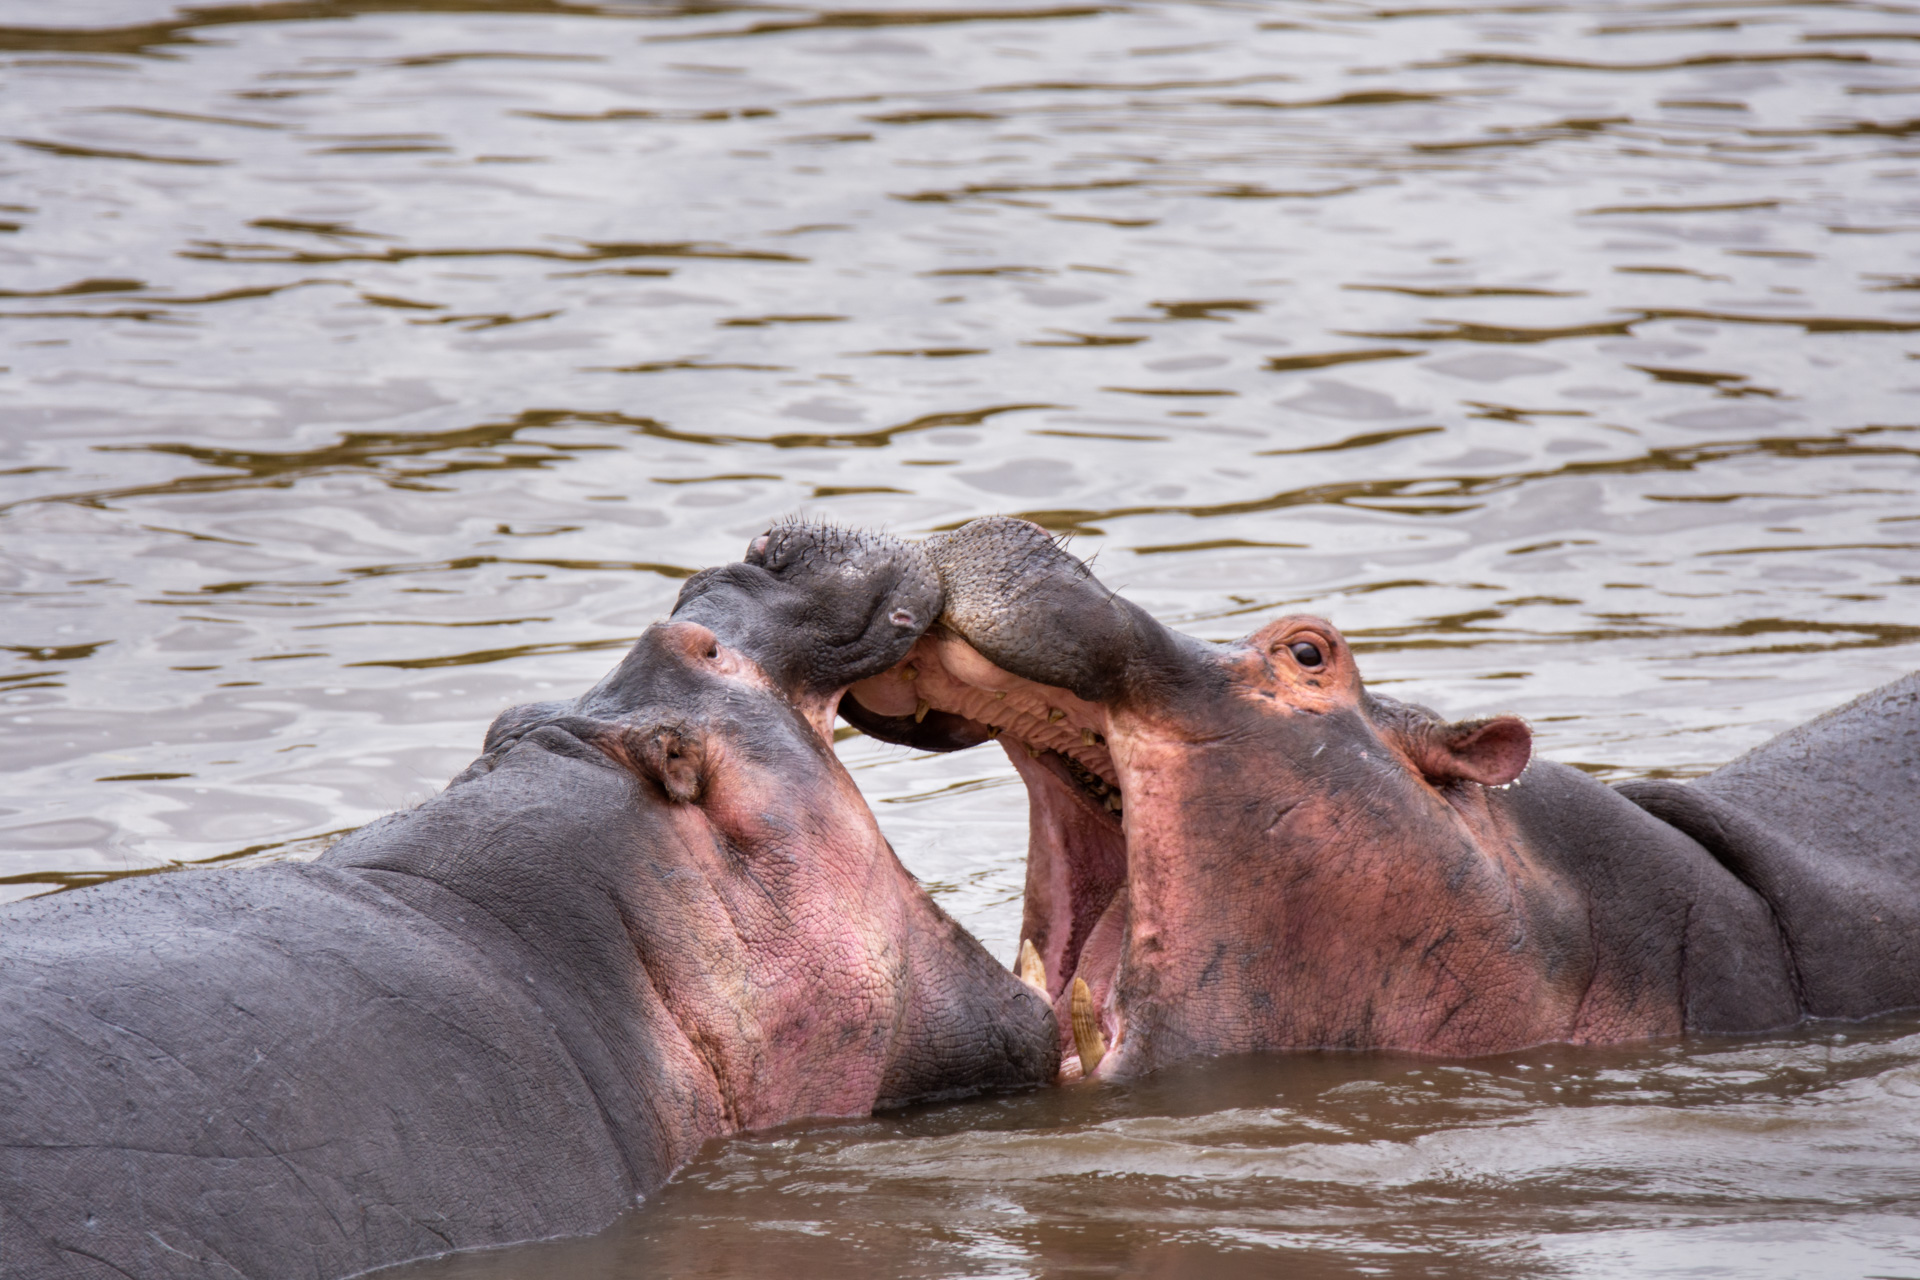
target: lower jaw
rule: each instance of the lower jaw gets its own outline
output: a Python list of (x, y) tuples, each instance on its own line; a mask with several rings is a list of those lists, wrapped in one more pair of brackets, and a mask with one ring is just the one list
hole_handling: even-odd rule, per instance
[[(1097, 1009), (1106, 1010), (1111, 1003), (1112, 988), (1118, 971), (1129, 914), (1127, 886), (1123, 883), (1115, 892), (1080, 950), (1072, 973), (1065, 985), (1069, 992), (1075, 979), (1085, 982)], [(1109, 1026), (1102, 1029), (1110, 1032), (1117, 1029)]]
[[(1125, 944), (1129, 914), (1126, 841), (1121, 817), (1048, 753), (1031, 754), (1023, 744), (1003, 742), (1028, 788), (1030, 803), (1030, 846), (1023, 933), (1036, 949), (1034, 958), (1044, 972), (1021, 975), (1040, 978), (1054, 1008), (1063, 1056), (1062, 1081), (1081, 1077), (1084, 1059), (1096, 1059), (1118, 1047), (1122, 1026), (1113, 991)], [(1075, 1004), (1080, 1005), (1080, 1034), (1076, 1034)]]
[[(1095, 1069), (1119, 1047), (1123, 1027), (1114, 991), (1129, 918), (1128, 887), (1123, 883), (1115, 892), (1080, 951), (1071, 981), (1067, 982), (1068, 998), (1055, 1004), (1062, 1035), (1063, 1074), (1069, 1052), (1077, 1075), (1084, 1077), (1093, 1073), (1086, 1065), (1090, 1058)], [(1077, 992), (1083, 983), (1088, 995), (1094, 1034), (1089, 1037), (1086, 1013), (1076, 1008)]]

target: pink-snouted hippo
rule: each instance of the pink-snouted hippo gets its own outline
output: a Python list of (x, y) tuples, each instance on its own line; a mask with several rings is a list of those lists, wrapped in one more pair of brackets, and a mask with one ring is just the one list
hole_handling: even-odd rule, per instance
[(994, 517), (925, 543), (947, 592), (944, 616), (892, 670), (853, 686), (841, 714), (870, 734), (944, 751), (998, 737), (1028, 786), (1031, 821), (1021, 969), (1054, 1000), (1067, 1077), (1123, 1078), (1200, 1054), (1312, 1047), (1378, 1048), (1444, 1055), (1486, 1054), (1546, 1042), (1598, 1043), (1700, 1032), (1759, 1032), (1810, 1016), (1854, 1018), (1920, 1004), (1920, 675), (1900, 680), (1690, 783), (1603, 784), (1575, 769), (1531, 758), (1528, 726), (1510, 715), (1449, 724), (1427, 710), (1367, 692), (1340, 632), (1315, 617), (1282, 617), (1239, 643), (1212, 646), (1172, 632), (1103, 587), (1036, 525)]
[(941, 609), (938, 581), (920, 550), (883, 538), (794, 525), (757, 540), (746, 560), (690, 579), (670, 620), (648, 630), (608, 678), (576, 701), (515, 709), (494, 723), (481, 757), (434, 800), (361, 829), (311, 864), (175, 872), (14, 904), (0, 915), (0, 1274), (16, 1280), (74, 1277), (337, 1277), (420, 1255), (599, 1229), (717, 1135), (812, 1116), (858, 1116), (886, 1106), (1053, 1080), (1060, 1053), (1049, 1009), (936, 906), (898, 862), (830, 745), (835, 703), (846, 685), (894, 666)]

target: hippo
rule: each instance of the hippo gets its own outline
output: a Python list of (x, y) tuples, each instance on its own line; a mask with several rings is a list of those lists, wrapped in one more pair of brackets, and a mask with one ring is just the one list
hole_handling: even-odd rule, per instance
[(756, 539), (745, 560), (689, 578), (669, 619), (647, 630), (610, 675), (576, 701), (515, 708), (491, 725), (480, 757), (428, 803), (362, 828), (313, 861), (239, 870), (181, 870), (17, 903), (0, 911), (0, 1274), (9, 1277), (338, 1277), (428, 1254), (601, 1229), (716, 1136), (812, 1116), (863, 1116), (878, 1108), (1050, 1081), (1061, 1054), (1048, 1005), (947, 917), (902, 867), (831, 747), (835, 705), (845, 686), (894, 666), (940, 611), (939, 584), (921, 550), (881, 537), (795, 524)]
[(1547, 1042), (1596, 1043), (1779, 1029), (1807, 1017), (1852, 1019), (1920, 1004), (1920, 674), (1894, 682), (1690, 782), (1640, 781), (1609, 786), (1571, 767), (1532, 758), (1529, 727), (1510, 714), (1456, 722), (1366, 690), (1341, 633), (1317, 617), (1281, 617), (1240, 642), (1214, 646), (1173, 632), (1113, 593), (1037, 525), (993, 517), (924, 542), (947, 593), (943, 616), (892, 669), (852, 686), (841, 714), (866, 734), (942, 752), (998, 738), (1028, 788), (1030, 828), (1020, 970), (1053, 1000), (1067, 1074), (1119, 1080), (1198, 1055), (1318, 1047), (1479, 1056)]

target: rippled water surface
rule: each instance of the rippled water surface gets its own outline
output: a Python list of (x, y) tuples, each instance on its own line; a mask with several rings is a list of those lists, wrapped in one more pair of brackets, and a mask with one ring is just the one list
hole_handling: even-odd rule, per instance
[[(1284, 612), (1322, 613), (1349, 633), (1369, 680), (1459, 715), (1514, 709), (1533, 720), (1541, 752), (1611, 777), (1696, 774), (1920, 661), (1920, 5), (1893, 2), (1351, 3), (608, 4), (536, 0), (310, 0), (181, 8), (145, 0), (0, 1), (0, 897), (187, 863), (311, 856), (334, 834), (435, 792), (503, 706), (583, 689), (670, 603), (681, 579), (793, 511), (915, 535), (1004, 511), (1071, 533), (1105, 579), (1194, 635), (1228, 639)], [(1295, 1267), (1299, 1274), (1920, 1274), (1920, 1023), (1766, 1041), (1528, 1055), (1466, 1064), (1313, 1055), (1187, 1068), (1133, 1089), (1070, 1091), (732, 1141), (603, 1239), (561, 1250), (572, 1274), (1158, 1274)], [(1016, 945), (1025, 798), (997, 755), (922, 759), (854, 736), (841, 747), (905, 860), (1001, 956)], [(421, 1275), (536, 1275), (559, 1260), (539, 1250), (434, 1265)]]

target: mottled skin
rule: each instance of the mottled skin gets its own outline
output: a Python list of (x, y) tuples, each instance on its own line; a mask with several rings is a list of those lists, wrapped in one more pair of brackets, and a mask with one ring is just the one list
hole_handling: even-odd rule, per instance
[(1475, 1055), (1546, 1042), (1604, 1043), (1684, 1032), (1758, 1032), (1810, 1016), (1857, 1017), (1920, 1003), (1920, 676), (1907, 678), (1784, 736), (1697, 782), (1606, 786), (1573, 768), (1532, 760), (1526, 724), (1506, 716), (1449, 725), (1426, 710), (1367, 693), (1340, 633), (1318, 618), (1284, 617), (1234, 645), (1208, 645), (1174, 634), (1110, 591), (1035, 526), (996, 517), (926, 543), (947, 591), (945, 615), (895, 669), (854, 687), (841, 712), (872, 734), (947, 750), (999, 736), (1029, 786), (1032, 815), (1025, 930), (1045, 963), (1063, 1044), (1072, 1045), (1064, 997), (1076, 975), (1088, 983), (1109, 1050), (1095, 1074), (1114, 1079), (1201, 1054), (1321, 1046)]
[(0, 918), (0, 1274), (9, 1277), (335, 1277), (429, 1253), (598, 1229), (718, 1134), (808, 1116), (862, 1116), (876, 1107), (1051, 1079), (1059, 1058), (1046, 1007), (931, 902), (894, 857), (823, 732), (843, 685), (893, 664), (939, 611), (939, 587), (918, 551), (885, 539), (794, 526), (757, 541), (747, 560), (691, 579), (670, 622), (650, 628), (615, 671), (576, 703), (519, 708), (496, 721), (482, 757), (431, 802), (363, 829), (311, 864), (166, 874), (13, 905)]

